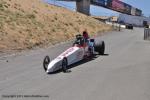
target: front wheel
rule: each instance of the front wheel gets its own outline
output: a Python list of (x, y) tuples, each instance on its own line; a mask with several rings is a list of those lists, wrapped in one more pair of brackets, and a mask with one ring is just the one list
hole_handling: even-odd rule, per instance
[(67, 58), (64, 58), (62, 61), (62, 71), (64, 72), (68, 71), (67, 70), (68, 63)]
[(48, 67), (49, 62), (50, 64), (50, 60), (49, 56), (47, 56), (44, 58), (43, 65), (45, 71), (46, 71)]

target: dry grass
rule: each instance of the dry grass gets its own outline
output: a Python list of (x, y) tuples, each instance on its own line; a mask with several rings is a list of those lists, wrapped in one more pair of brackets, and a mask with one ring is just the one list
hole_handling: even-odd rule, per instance
[(78, 33), (82, 31), (86, 28), (91, 35), (97, 32), (102, 32), (111, 30), (111, 27), (99, 22), (96, 20), (92, 18), (79, 13), (69, 11), (69, 10), (51, 5), (46, 4), (39, 0), (1, 0), (0, 3), (0, 50), (1, 52), (11, 50), (17, 50), (30, 49), (37, 46), (41, 46), (53, 44), (63, 41), (65, 41), (69, 39), (74, 37), (76, 33)]

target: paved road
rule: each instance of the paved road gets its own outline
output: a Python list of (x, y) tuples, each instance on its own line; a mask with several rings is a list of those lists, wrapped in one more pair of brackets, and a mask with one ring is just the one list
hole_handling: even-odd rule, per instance
[[(51, 48), (45, 49), (36, 50), (19, 54), (21, 55), (6, 57), (7, 58), (1, 57), (0, 60), (0, 90), (1, 100), (45, 100), (150, 100), (150, 41), (143, 41), (143, 29), (136, 28), (134, 31), (128, 30), (123, 30), (120, 32), (112, 32), (105, 35), (99, 39), (105, 40), (106, 44), (106, 56), (100, 56), (91, 61), (81, 64), (72, 68), (70, 73), (62, 73), (62, 72), (50, 75), (47, 75), (44, 71), (42, 67), (42, 63), (43, 57), (47, 54), (53, 58), (63, 51), (71, 45), (70, 43), (61, 44)], [(14, 95), (29, 96), (34, 95), (34, 96), (30, 97), (13, 97), (9, 98), (4, 96), (8, 96), (10, 95)], [(47, 97), (34, 97), (35, 95), (36, 95), (45, 96)], [(8, 62), (5, 61), (8, 60)]]

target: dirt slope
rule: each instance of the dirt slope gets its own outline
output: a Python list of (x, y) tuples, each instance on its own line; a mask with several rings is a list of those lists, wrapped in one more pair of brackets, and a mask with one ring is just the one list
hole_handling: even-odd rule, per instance
[(97, 32), (101, 32), (111, 30), (111, 27), (99, 22), (96, 20), (92, 18), (79, 13), (73, 12), (61, 7), (57, 7), (52, 5), (49, 5), (39, 0), (0, 0), (0, 52), (4, 52), (8, 51), (17, 50), (30, 49), (37, 46), (42, 46), (54, 44), (72, 38), (76, 34), (82, 31), (86, 28), (90, 34), (93, 34)]

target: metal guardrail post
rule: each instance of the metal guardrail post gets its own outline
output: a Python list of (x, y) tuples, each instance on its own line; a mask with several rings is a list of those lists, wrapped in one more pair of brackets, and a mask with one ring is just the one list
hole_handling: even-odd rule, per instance
[(150, 29), (148, 29), (147, 40), (150, 36)]
[(144, 41), (146, 38), (146, 29), (144, 27)]

